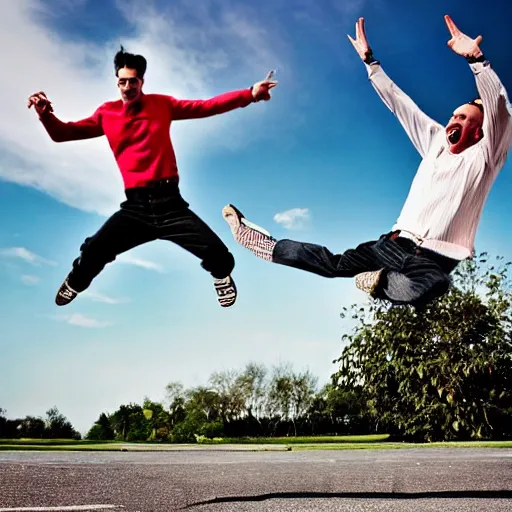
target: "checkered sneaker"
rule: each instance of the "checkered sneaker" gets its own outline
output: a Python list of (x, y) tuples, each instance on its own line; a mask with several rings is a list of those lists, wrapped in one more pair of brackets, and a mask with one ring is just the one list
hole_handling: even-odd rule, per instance
[(239, 210), (232, 205), (228, 205), (223, 208), (222, 213), (224, 218), (230, 227), (234, 238), (237, 242), (248, 249), (261, 259), (268, 261), (272, 261), (273, 251), (277, 241), (266, 230), (247, 220)]
[(55, 303), (59, 306), (63, 306), (68, 304), (75, 299), (78, 293), (69, 286), (67, 279), (62, 283), (59, 289), (55, 298)]
[(355, 278), (356, 287), (372, 296), (377, 286), (383, 270), (382, 270), (364, 272), (356, 275)]
[(234, 281), (231, 276), (229, 276), (223, 279), (215, 279), (214, 282), (215, 291), (216, 291), (219, 304), (223, 307), (228, 307), (232, 306), (235, 302), (237, 297), (237, 290)]

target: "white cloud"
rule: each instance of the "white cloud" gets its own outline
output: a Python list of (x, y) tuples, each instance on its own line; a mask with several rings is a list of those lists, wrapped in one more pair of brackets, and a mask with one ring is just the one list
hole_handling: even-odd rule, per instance
[(35, 285), (39, 283), (40, 282), (40, 278), (38, 276), (32, 275), (22, 275), (21, 279), (24, 284), (28, 286)]
[(144, 259), (138, 258), (127, 253), (125, 253), (117, 257), (116, 261), (120, 263), (129, 264), (143, 268), (149, 270), (153, 270), (161, 273), (165, 272), (163, 266), (154, 262)]
[[(0, 3), (0, 46), (17, 50), (3, 53), (3, 69), (9, 69), (9, 79), (0, 81), (3, 110), (0, 120), (0, 178), (39, 189), (70, 206), (108, 216), (124, 198), (122, 180), (105, 138), (56, 144), (50, 140), (33, 110), (27, 110), (27, 97), (33, 92), (43, 90), (53, 102), (56, 115), (63, 120), (76, 120), (90, 115), (103, 102), (117, 98), (112, 66), (113, 55), (119, 48), (118, 36), (106, 43), (60, 37), (54, 28), (46, 28), (43, 21), (45, 16), (53, 21), (60, 15), (37, 0), (19, 0)], [(118, 2), (121, 21), (129, 20), (131, 30), (122, 30), (134, 36), (123, 38), (122, 43), (128, 50), (144, 54), (148, 60), (145, 91), (171, 94), (179, 98), (210, 97), (230, 89), (245, 87), (264, 77), (268, 68), (282, 65), (275, 49), (275, 37), (256, 25), (252, 12), (235, 4), (207, 3), (195, 11), (186, 10), (186, 15), (194, 17), (192, 25), (180, 18), (183, 7), (179, 2), (163, 9), (157, 9), (138, 1)], [(173, 139), (180, 168), (186, 168), (188, 173), (194, 173), (192, 165), (186, 167), (187, 151), (201, 147), (203, 155), (208, 149), (221, 147), (228, 148), (254, 141), (254, 135), (264, 136), (265, 130), (259, 130), (257, 124), (265, 122), (265, 104), (258, 104), (242, 110), (210, 118), (174, 124)], [(19, 62), (30, 62), (30, 66), (19, 66)], [(119, 27), (112, 26), (112, 33), (116, 34)], [(211, 22), (211, 15), (215, 15), (215, 23)]]
[(101, 328), (111, 326), (112, 324), (111, 322), (101, 321), (95, 319), (87, 316), (80, 313), (74, 313), (70, 315), (56, 315), (51, 318), (59, 321), (63, 321), (71, 325), (88, 328)]
[(85, 290), (82, 295), (89, 298), (93, 301), (107, 304), (111, 304), (111, 305), (124, 303), (129, 302), (127, 298), (115, 298), (90, 290)]
[(34, 266), (39, 266), (42, 264), (53, 266), (55, 266), (56, 262), (46, 259), (34, 253), (23, 247), (12, 247), (10, 248), (6, 248), (0, 249), (0, 256), (8, 257), (17, 258), (21, 259), (30, 264)]
[(310, 214), (308, 208), (294, 208), (274, 215), (274, 221), (281, 225), (287, 229), (300, 229), (304, 227), (310, 219)]

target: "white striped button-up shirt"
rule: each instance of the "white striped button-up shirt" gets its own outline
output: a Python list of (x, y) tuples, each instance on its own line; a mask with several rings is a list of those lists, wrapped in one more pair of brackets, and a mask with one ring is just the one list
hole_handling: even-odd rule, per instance
[(387, 75), (379, 63), (366, 65), (370, 82), (388, 108), (395, 114), (422, 158), (401, 213), (392, 229), (409, 233), (420, 239), (422, 246), (455, 259), (462, 260), (474, 256), (474, 241), (478, 224), (491, 187), (505, 162), (512, 138), (512, 110), (504, 86), (488, 62), (468, 64), (475, 77), (477, 89), (484, 108), (483, 139), (458, 155), (450, 152), (444, 127), (426, 115)]

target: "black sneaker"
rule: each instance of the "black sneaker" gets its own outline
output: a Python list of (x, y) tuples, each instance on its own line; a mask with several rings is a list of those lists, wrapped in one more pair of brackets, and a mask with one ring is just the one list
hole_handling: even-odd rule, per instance
[(277, 240), (270, 235), (265, 229), (247, 220), (243, 214), (234, 206), (230, 204), (223, 208), (222, 213), (223, 217), (230, 227), (233, 235), (237, 242), (251, 251), (258, 257), (267, 261), (272, 261), (272, 254)]
[(237, 289), (234, 281), (231, 276), (227, 276), (226, 278), (222, 279), (215, 279), (214, 282), (215, 291), (216, 291), (219, 304), (223, 307), (228, 307), (232, 306), (235, 302), (237, 297)]
[(62, 284), (59, 289), (55, 298), (55, 303), (59, 306), (63, 306), (68, 304), (75, 299), (78, 294), (79, 293), (71, 288), (68, 284), (67, 278)]

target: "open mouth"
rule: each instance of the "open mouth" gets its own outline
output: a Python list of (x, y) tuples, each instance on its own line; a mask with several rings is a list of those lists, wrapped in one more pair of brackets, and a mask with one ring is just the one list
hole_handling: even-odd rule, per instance
[(456, 125), (451, 127), (447, 130), (447, 135), (448, 141), (452, 144), (456, 144), (460, 139), (462, 134), (462, 130), (460, 126)]

